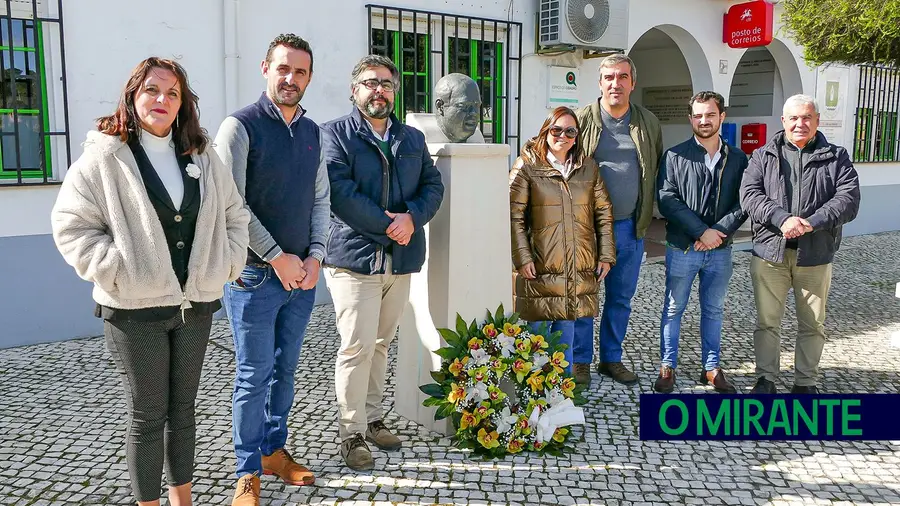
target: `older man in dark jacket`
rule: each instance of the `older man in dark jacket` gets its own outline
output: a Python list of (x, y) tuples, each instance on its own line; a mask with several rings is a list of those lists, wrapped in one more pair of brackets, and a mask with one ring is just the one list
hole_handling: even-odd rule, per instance
[(395, 65), (385, 57), (371, 55), (361, 59), (352, 72), (351, 93), (355, 106), (350, 114), (323, 125), (325, 155), (332, 191), (332, 219), (326, 247), (326, 281), (333, 299), (341, 343), (337, 355), (335, 379), (342, 456), (349, 467), (355, 470), (373, 469), (374, 461), (365, 439), (384, 450), (397, 450), (402, 443), (383, 423), (382, 407), (388, 350), (409, 297), (410, 274), (421, 270), (425, 257), (425, 239), (422, 229), (438, 210), (442, 201), (444, 188), (421, 133), (400, 123), (392, 112), (400, 75)]
[(795, 356), (795, 375), (792, 393), (817, 393), (818, 364), (825, 344), (824, 325), (826, 303), (831, 281), (833, 257), (840, 244), (842, 226), (856, 218), (860, 201), (858, 176), (845, 149), (830, 143), (817, 131), (819, 116), (817, 104), (811, 96), (794, 95), (784, 104), (782, 120), (785, 129), (779, 132), (763, 147), (753, 153), (741, 185), (741, 205), (751, 218), (753, 233), (753, 255), (751, 273), (758, 315), (757, 327), (754, 334), (757, 382), (751, 393), (776, 393), (775, 383), (780, 369), (780, 329), (788, 291), (794, 289), (798, 328)]
[(682, 315), (687, 305), (694, 279), (699, 276), (699, 297), (701, 308), (700, 334), (702, 354), (699, 382), (712, 385), (716, 391), (726, 393), (737, 392), (720, 367), (720, 346), (725, 295), (733, 272), (731, 243), (734, 234), (746, 218), (739, 205), (739, 190), (743, 173), (747, 166), (747, 155), (724, 142), (718, 132), (725, 117), (724, 98), (716, 92), (704, 91), (692, 97), (689, 103), (690, 121), (694, 135), (688, 140), (668, 150), (661, 161), (658, 177), (658, 199), (660, 212), (667, 219), (666, 285), (660, 332), (661, 368), (653, 390), (666, 394), (674, 389)]

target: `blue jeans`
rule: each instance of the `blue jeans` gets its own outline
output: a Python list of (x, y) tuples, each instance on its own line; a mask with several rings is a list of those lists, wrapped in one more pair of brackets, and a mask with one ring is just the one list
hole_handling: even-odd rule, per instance
[[(565, 344), (569, 347), (564, 352), (565, 358), (569, 365), (566, 369), (566, 373), (571, 373), (572, 363), (590, 363), (593, 351), (593, 327), (594, 317), (588, 316), (572, 320), (549, 321), (545, 322), (539, 321), (531, 322), (532, 332), (536, 331), (544, 322), (549, 326), (548, 334), (561, 331), (560, 344)], [(585, 343), (589, 343), (590, 347), (585, 350), (578, 349), (578, 342)], [(579, 361), (580, 357), (586, 361), (584, 362)], [(545, 336), (549, 339), (549, 335)]]
[(685, 251), (669, 246), (666, 253), (666, 282), (664, 306), (662, 312), (660, 337), (661, 357), (661, 364), (676, 368), (682, 316), (689, 299), (694, 278), (699, 274), (699, 299), (701, 310), (700, 334), (701, 340), (701, 360), (706, 371), (719, 367), (720, 347), (724, 301), (733, 270), (731, 246), (701, 253), (692, 249)]
[(631, 313), (631, 302), (637, 287), (644, 250), (644, 240), (636, 238), (635, 219), (628, 219), (614, 221), (614, 233), (617, 254), (616, 263), (611, 269), (604, 280), (605, 296), (599, 331), (600, 349), (600, 362), (622, 362), (622, 347)]
[(286, 291), (271, 266), (248, 265), (243, 270), (240, 279), (244, 287), (233, 281), (226, 285), (224, 300), (233, 333), (236, 362), (236, 372), (233, 396), (233, 435), (238, 477), (256, 472), (262, 475), (261, 455), (268, 455), (285, 446), (287, 438), (287, 418), (294, 400), (294, 377), (304, 336), (310, 320), (315, 298), (315, 289)]

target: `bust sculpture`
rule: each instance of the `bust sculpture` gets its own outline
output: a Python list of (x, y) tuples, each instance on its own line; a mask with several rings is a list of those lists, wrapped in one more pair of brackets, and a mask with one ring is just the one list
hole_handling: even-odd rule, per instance
[(475, 132), (479, 125), (482, 104), (479, 88), (475, 81), (468, 76), (458, 73), (451, 73), (441, 78), (434, 87), (436, 121), (441, 131), (451, 143), (465, 143)]

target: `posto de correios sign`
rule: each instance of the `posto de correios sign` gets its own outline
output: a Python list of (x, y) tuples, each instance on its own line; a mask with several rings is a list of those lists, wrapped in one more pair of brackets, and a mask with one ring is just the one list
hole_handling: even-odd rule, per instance
[(723, 41), (732, 48), (746, 48), (758, 46), (764, 46), (772, 42), (773, 36), (773, 17), (774, 9), (772, 4), (764, 0), (750, 2), (733, 5), (724, 16)]

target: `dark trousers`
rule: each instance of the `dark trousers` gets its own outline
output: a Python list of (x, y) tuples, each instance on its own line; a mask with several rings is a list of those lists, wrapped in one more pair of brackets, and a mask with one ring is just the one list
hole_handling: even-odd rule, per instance
[(128, 413), (126, 429), (126, 454), (133, 493), (137, 501), (152, 501), (160, 498), (161, 476), (164, 464), (169, 487), (191, 483), (194, 465), (195, 425), (195, 401), (212, 321), (212, 315), (197, 315), (191, 308), (184, 312), (184, 322), (181, 312), (171, 319), (157, 322), (143, 322), (106, 320), (104, 326), (107, 347), (116, 365), (123, 384)]

